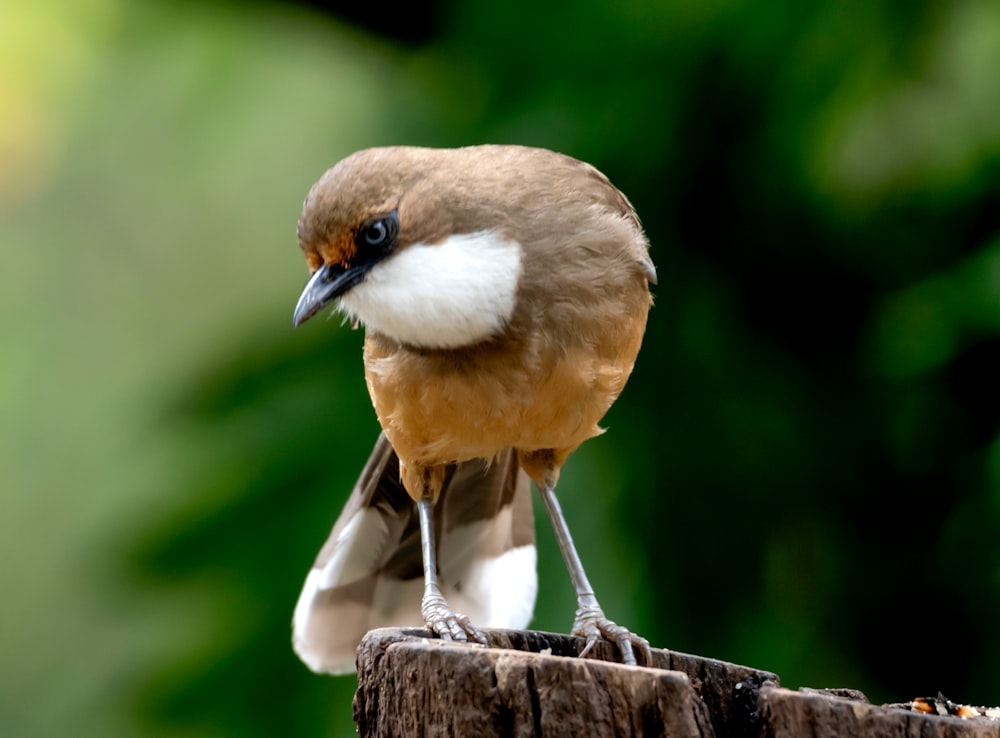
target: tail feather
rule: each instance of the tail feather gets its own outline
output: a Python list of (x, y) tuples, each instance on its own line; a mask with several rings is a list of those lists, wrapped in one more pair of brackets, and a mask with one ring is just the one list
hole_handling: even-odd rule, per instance
[[(420, 607), (423, 590), (423, 573), (416, 507), (400, 482), (398, 458), (384, 435), (380, 434), (369, 460), (308, 575), (293, 617), (293, 646), (300, 657), (314, 672), (347, 673), (354, 669), (355, 650), (363, 635), (372, 628), (388, 626), (423, 626)], [(529, 478), (518, 466), (515, 454), (509, 449), (490, 464), (480, 460), (463, 462), (450, 468), (434, 511), (441, 588), (453, 609), (469, 616), (478, 626), (520, 628), (527, 626), (533, 611), (537, 587), (533, 522)]]

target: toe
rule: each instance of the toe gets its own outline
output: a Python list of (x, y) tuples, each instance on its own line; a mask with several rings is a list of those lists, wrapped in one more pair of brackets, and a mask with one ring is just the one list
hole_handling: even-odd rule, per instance
[[(583, 658), (587, 656), (593, 648), (599, 637), (598, 633), (595, 630), (586, 635), (586, 643), (584, 647), (579, 653), (579, 657)], [(574, 633), (574, 635), (584, 635), (582, 634)]]
[(640, 636), (633, 634), (633, 644), (639, 651), (642, 655), (643, 664), (647, 666), (653, 666), (653, 659), (652, 650), (648, 641), (648, 640)]
[(467, 636), (464, 630), (460, 627), (456, 621), (453, 618), (448, 621), (447, 626), (451, 639), (458, 642), (463, 642), (467, 641)]
[(637, 665), (632, 646), (631, 640), (627, 636), (617, 641), (622, 657), (623, 663), (627, 665)]

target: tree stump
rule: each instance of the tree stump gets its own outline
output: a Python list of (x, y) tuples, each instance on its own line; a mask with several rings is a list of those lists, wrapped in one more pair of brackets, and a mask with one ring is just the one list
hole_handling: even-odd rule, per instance
[(984, 718), (970, 720), (917, 713), (894, 707), (871, 706), (862, 694), (849, 690), (789, 690), (780, 688), (777, 675), (720, 661), (655, 649), (653, 667), (628, 667), (617, 662), (617, 650), (609, 643), (599, 642), (587, 659), (577, 657), (584, 641), (570, 636), (533, 631), (486, 630), (490, 648), (440, 641), (421, 629), (380, 629), (368, 633), (358, 650), (359, 685), (354, 701), (354, 715), (361, 738), (441, 736), (682, 736), (756, 738), (807, 736), (880, 736), (924, 738), (1000, 738), (1000, 722)]

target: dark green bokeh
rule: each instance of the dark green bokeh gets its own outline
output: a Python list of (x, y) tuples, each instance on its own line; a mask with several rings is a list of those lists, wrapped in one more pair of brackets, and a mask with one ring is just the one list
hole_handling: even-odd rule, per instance
[[(610, 431), (571, 458), (559, 490), (585, 563), (607, 613), (662, 646), (777, 671), (788, 686), (859, 687), (876, 701), (899, 701), (939, 691), (964, 702), (1000, 704), (1000, 635), (1000, 248), (1000, 99), (989, 80), (1000, 65), (1000, 12), (988, 4), (635, 2), (451, 3), (434, 6), (418, 41), (349, 33), (378, 83), (347, 96), (324, 83), (344, 74), (317, 53), (307, 85), (289, 63), (287, 82), (316, 103), (294, 111), (332, 133), (312, 157), (281, 124), (235, 159), (248, 171), (293, 157), (282, 192), (304, 192), (346, 144), (511, 142), (552, 147), (598, 165), (632, 199), (646, 227), (660, 278), (645, 344), (630, 385), (604, 422)], [(233, 324), (225, 349), (199, 360), (148, 404), (151, 431), (200, 449), (148, 487), (167, 487), (168, 511), (115, 532), (105, 557), (129, 560), (102, 580), (118, 600), (193, 598), (197, 626), (169, 637), (183, 646), (143, 664), (120, 697), (149, 735), (338, 735), (349, 730), (353, 679), (312, 677), (289, 651), (289, 620), (300, 583), (373, 443), (378, 428), (363, 385), (359, 335), (336, 321), (314, 321), (298, 331), (259, 327), (250, 311), (244, 324)], [(540, 590), (535, 627), (564, 631), (573, 619), (571, 591), (545, 519), (539, 516)], [(343, 30), (298, 9), (288, 16), (312, 44), (345, 46)], [(299, 262), (292, 233), (298, 204), (290, 199), (273, 216), (284, 239), (254, 244)], [(191, 130), (242, 125), (209, 97), (191, 115)], [(254, 5), (216, 17), (220, 48), (235, 17), (285, 17), (274, 7)], [(306, 271), (300, 263), (294, 279), (281, 276), (288, 303), (273, 325), (289, 319)], [(162, 7), (162, 20), (181, 37), (198, 14)], [(237, 54), (219, 52), (234, 87), (250, 83), (239, 74), (249, 45)], [(379, 120), (378, 130), (342, 135), (332, 130), (352, 120)], [(219, 197), (253, 211), (254, 193), (225, 191)], [(148, 23), (128, 14), (110, 46), (127, 46), (129, 23)], [(221, 73), (209, 58), (204, 75)]]

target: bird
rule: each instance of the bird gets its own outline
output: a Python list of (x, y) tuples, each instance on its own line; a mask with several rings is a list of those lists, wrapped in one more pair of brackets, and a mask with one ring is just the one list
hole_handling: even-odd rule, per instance
[(596, 167), (564, 154), (527, 146), (490, 144), (453, 148), (390, 146), (359, 150), (336, 163), (310, 188), (298, 221), (298, 240), (311, 273), (292, 315), (297, 327), (330, 306), (355, 327), (364, 326), (363, 364), (366, 384), (382, 431), (369, 460), (308, 575), (293, 616), (293, 647), (309, 669), (340, 674), (352, 670), (355, 650), (367, 629), (387, 625), (424, 626), (442, 640), (488, 645), (480, 626), (524, 629), (532, 616), (537, 589), (530, 481), (537, 487), (578, 599), (571, 633), (586, 640), (579, 654), (586, 657), (600, 638), (615, 643), (624, 664), (653, 663), (648, 640), (607, 618), (588, 579), (555, 493), (563, 463), (583, 442), (604, 432), (598, 424), (623, 390), (642, 343), (657, 277), (644, 230), (630, 201)]

